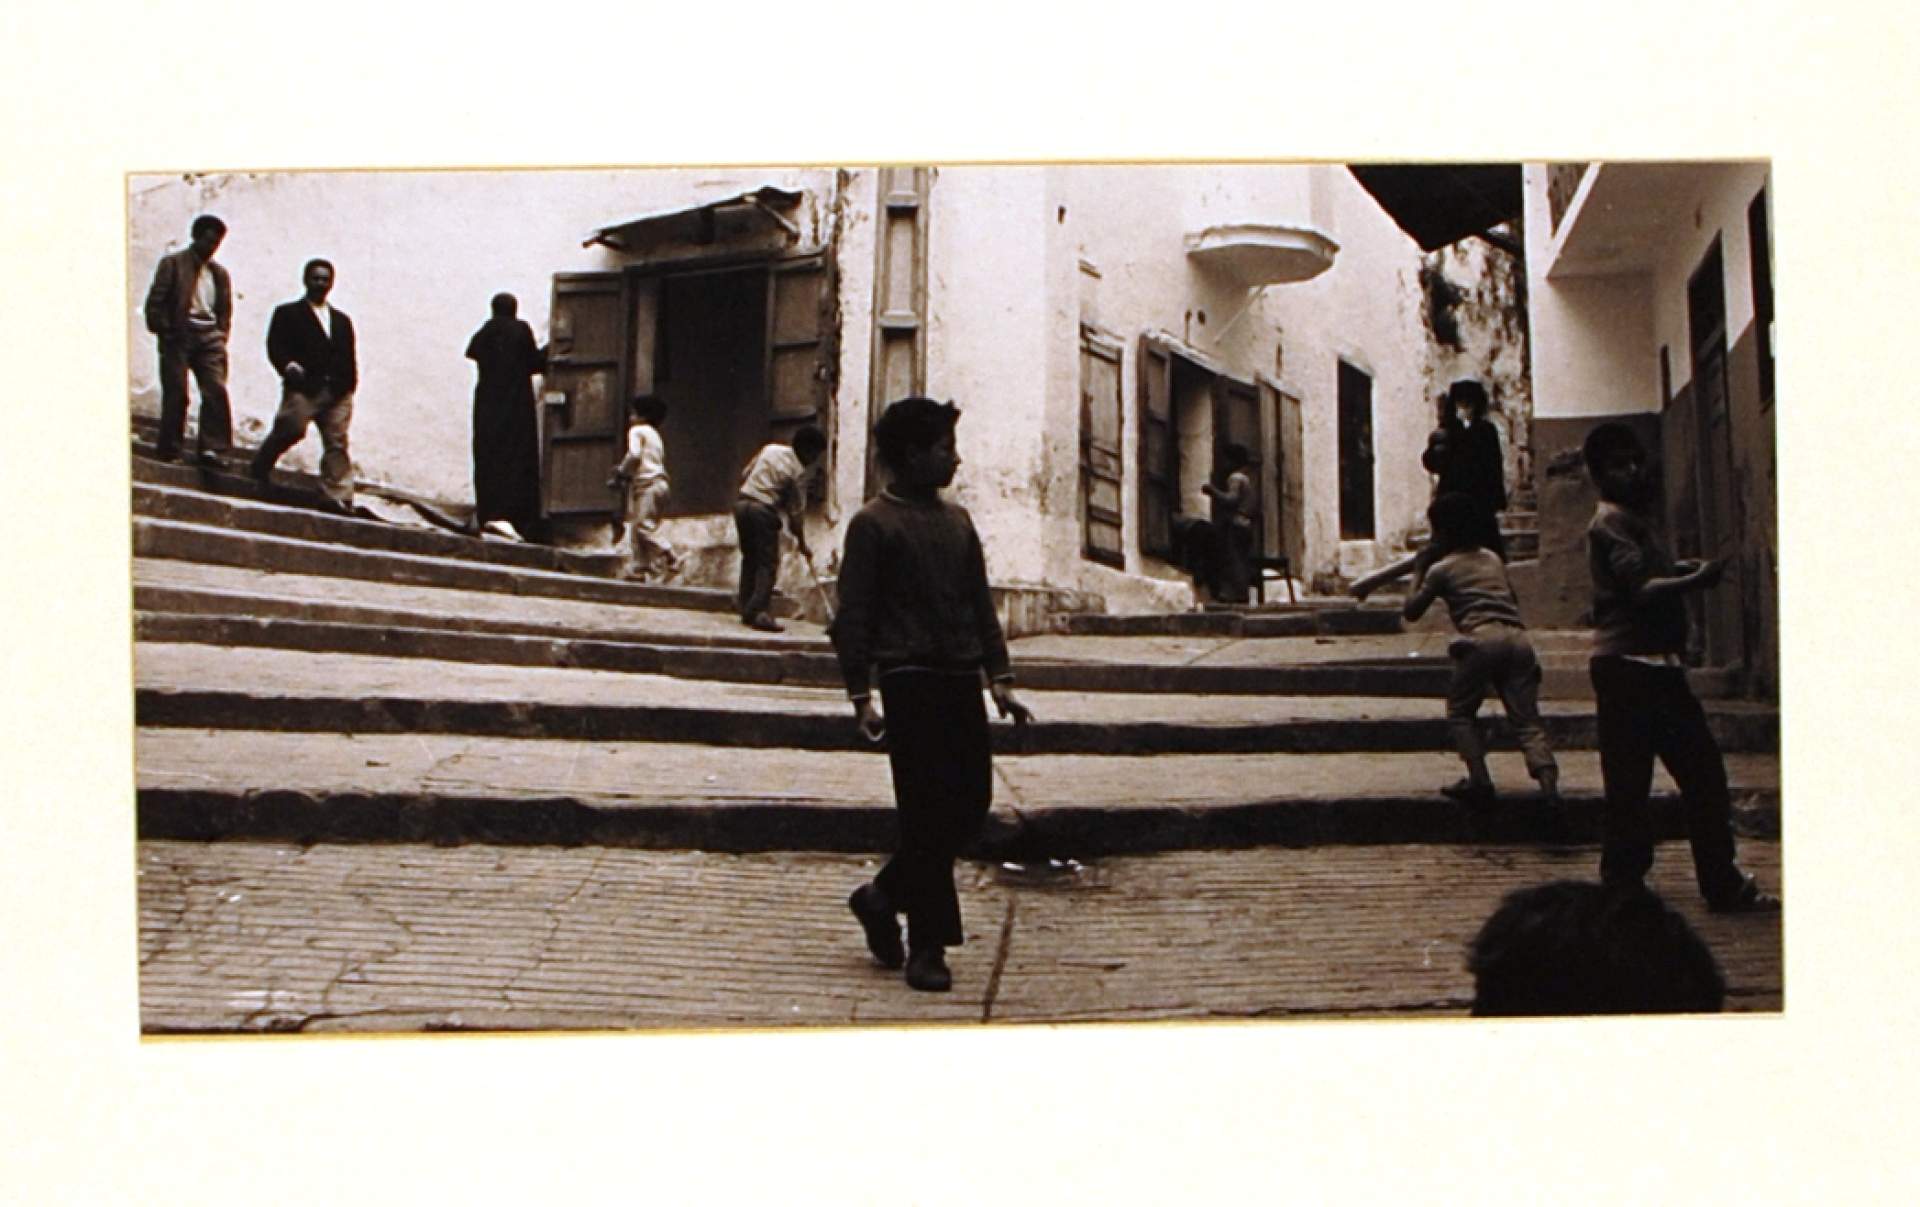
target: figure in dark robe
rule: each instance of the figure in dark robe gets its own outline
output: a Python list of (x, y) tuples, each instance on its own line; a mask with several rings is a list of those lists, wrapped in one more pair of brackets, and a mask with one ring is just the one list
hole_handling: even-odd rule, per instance
[(492, 298), (492, 318), (474, 334), (465, 353), (479, 368), (473, 407), (473, 473), (476, 505), (473, 524), (476, 529), (492, 520), (507, 521), (524, 540), (545, 541), (549, 529), (541, 514), (539, 449), (535, 398), (531, 378), (546, 369), (547, 349), (537, 344), (530, 325), (516, 317), (517, 300), (504, 292)]

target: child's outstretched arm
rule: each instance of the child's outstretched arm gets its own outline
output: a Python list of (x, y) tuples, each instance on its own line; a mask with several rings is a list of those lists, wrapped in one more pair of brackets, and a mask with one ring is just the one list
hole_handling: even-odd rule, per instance
[(1403, 618), (1410, 623), (1419, 620), (1441, 594), (1445, 582), (1443, 573), (1428, 572), (1419, 581), (1415, 590), (1408, 598), (1403, 607)]

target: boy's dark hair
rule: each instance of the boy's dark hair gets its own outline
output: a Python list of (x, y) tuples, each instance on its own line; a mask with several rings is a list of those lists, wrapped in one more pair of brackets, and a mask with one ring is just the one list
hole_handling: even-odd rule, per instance
[(874, 435), (879, 458), (888, 469), (897, 471), (901, 468), (905, 458), (912, 451), (929, 449), (957, 423), (960, 413), (951, 401), (942, 403), (920, 395), (895, 400), (888, 405), (874, 428)]
[(1474, 378), (1463, 378), (1450, 383), (1447, 394), (1447, 403), (1449, 407), (1470, 406), (1476, 418), (1484, 417), (1490, 408), (1490, 400), (1488, 392), (1483, 383)]
[(667, 416), (668, 410), (667, 402), (656, 394), (642, 393), (634, 396), (630, 401), (629, 408), (630, 412), (635, 418), (647, 421), (655, 426), (659, 426)]
[(1631, 428), (1624, 424), (1610, 421), (1599, 425), (1589, 432), (1583, 443), (1583, 457), (1589, 474), (1597, 477), (1607, 460), (1620, 452), (1630, 452), (1644, 456), (1645, 450)]
[(517, 310), (517, 299), (511, 293), (501, 292), (493, 296), (490, 303), (491, 313), (498, 317), (513, 317)]
[(327, 269), (330, 275), (337, 276), (337, 271), (330, 260), (316, 257), (306, 262), (303, 266), (301, 275), (302, 281), (316, 267), (323, 267)]
[(1435, 544), (1449, 551), (1482, 546), (1482, 539), (1486, 525), (1481, 506), (1469, 495), (1458, 492), (1447, 492), (1436, 497), (1427, 510)]
[(1475, 979), (1474, 1016), (1499, 1016), (1717, 1012), (1724, 1006), (1725, 982), (1711, 952), (1685, 919), (1648, 889), (1559, 881), (1510, 892), (1468, 946), (1467, 967)]
[(824, 432), (816, 425), (809, 423), (798, 428), (790, 435), (790, 445), (798, 456), (803, 460), (812, 460), (824, 452), (827, 446), (827, 440)]
[(1223, 446), (1222, 451), (1223, 464), (1230, 473), (1240, 469), (1253, 462), (1251, 453), (1244, 445), (1237, 442), (1229, 442)]
[(227, 231), (227, 226), (219, 217), (209, 214), (205, 214), (196, 218), (190, 226), (190, 237), (197, 238), (204, 232), (210, 230), (223, 236)]

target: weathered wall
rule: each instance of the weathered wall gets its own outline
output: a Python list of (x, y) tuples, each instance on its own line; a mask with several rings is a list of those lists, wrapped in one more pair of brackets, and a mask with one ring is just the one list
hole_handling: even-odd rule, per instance
[[(808, 192), (798, 219), (808, 240), (820, 238), (833, 190), (831, 170), (716, 169), (479, 172), (316, 172), (134, 177), (129, 181), (129, 322), (131, 382), (135, 408), (157, 414), (156, 360), (140, 309), (158, 256), (185, 245), (191, 220), (203, 211), (219, 214), (230, 229), (217, 257), (233, 275), (236, 295), (230, 378), (238, 432), (251, 443), (263, 435), (279, 399), (279, 384), (264, 355), (265, 330), (273, 305), (301, 295), (300, 268), (311, 256), (331, 259), (338, 275), (330, 300), (354, 319), (362, 368), (351, 439), (361, 478), (431, 497), (470, 500), (472, 364), (463, 357), (467, 340), (487, 317), (494, 292), (515, 293), (523, 316), (544, 339), (554, 272), (614, 268), (625, 261), (605, 248), (581, 246), (591, 231), (618, 220), (734, 195), (766, 183)], [(310, 438), (286, 457), (291, 467), (311, 469), (317, 463), (317, 439)]]
[(1428, 327), (1434, 338), (1434, 354), (1428, 388), (1430, 398), (1442, 394), (1454, 379), (1476, 377), (1487, 385), (1491, 400), (1489, 418), (1500, 432), (1510, 498), (1532, 494), (1533, 466), (1530, 444), (1533, 407), (1525, 306), (1525, 267), (1517, 257), (1480, 239), (1469, 238), (1427, 254), (1422, 269)]
[[(1591, 489), (1575, 489), (1578, 438), (1604, 418), (1628, 418), (1640, 426), (1664, 478), (1664, 520), (1681, 543), (1697, 530), (1699, 444), (1703, 436), (1693, 385), (1687, 285), (1716, 238), (1721, 242), (1728, 343), (1728, 422), (1731, 440), (1733, 559), (1728, 580), (1697, 611), (1731, 628), (1748, 668), (1750, 688), (1761, 695), (1778, 693), (1777, 479), (1772, 401), (1761, 397), (1751, 269), (1756, 250), (1749, 246), (1746, 209), (1769, 178), (1764, 163), (1702, 164), (1649, 176), (1664, 192), (1643, 192), (1642, 203), (1667, 218), (1658, 229), (1642, 234), (1632, 266), (1612, 275), (1552, 278), (1544, 165), (1527, 168), (1527, 220), (1535, 395), (1536, 479), (1540, 492), (1542, 612), (1529, 620), (1549, 624), (1576, 622), (1587, 587), (1583, 548), (1576, 539), (1592, 507)], [(1663, 349), (1670, 367), (1670, 402), (1663, 399), (1658, 369)]]
[(1633, 429), (1647, 451), (1649, 472), (1662, 477), (1664, 443), (1659, 415), (1645, 414), (1534, 419), (1534, 437), (1537, 477), (1540, 555), (1530, 583), (1520, 597), (1526, 621), (1533, 628), (1584, 628), (1590, 624), (1591, 583), (1587, 560), (1585, 533), (1599, 500), (1584, 467), (1581, 448), (1588, 433), (1603, 422), (1620, 421)]

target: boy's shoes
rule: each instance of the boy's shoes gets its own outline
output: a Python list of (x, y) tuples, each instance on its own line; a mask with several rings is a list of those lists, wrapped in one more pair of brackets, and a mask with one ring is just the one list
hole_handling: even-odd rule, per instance
[(951, 989), (952, 979), (951, 972), (944, 959), (944, 950), (939, 947), (927, 947), (914, 950), (907, 958), (905, 974), (905, 980), (908, 986), (916, 990), (931, 992), (945, 992)]
[(1771, 913), (1782, 911), (1783, 904), (1780, 898), (1762, 889), (1755, 877), (1750, 874), (1744, 877), (1741, 887), (1729, 896), (1717, 899), (1709, 899), (1707, 905), (1709, 912), (1726, 914)]
[(1442, 795), (1459, 803), (1471, 806), (1485, 806), (1493, 804), (1496, 798), (1496, 792), (1491, 784), (1477, 784), (1469, 779), (1464, 778), (1454, 783), (1444, 786), (1439, 790)]
[(901, 969), (906, 958), (898, 921), (895, 914), (874, 885), (867, 883), (854, 890), (848, 901), (849, 907), (862, 926), (870, 953), (881, 966), (893, 970)]
[(747, 619), (745, 623), (752, 629), (767, 632), (784, 632), (784, 626), (765, 613), (761, 613)]

